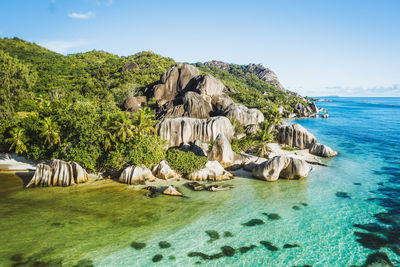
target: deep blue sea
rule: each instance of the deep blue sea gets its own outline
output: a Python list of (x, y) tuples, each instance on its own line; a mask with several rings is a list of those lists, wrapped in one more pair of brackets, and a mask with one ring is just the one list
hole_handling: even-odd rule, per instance
[[(271, 183), (250, 179), (243, 173), (242, 178), (237, 178), (232, 182), (235, 186), (234, 190), (218, 193), (225, 194), (225, 198), (218, 207), (211, 210), (192, 223), (171, 233), (167, 231), (147, 242), (148, 247), (140, 251), (136, 251), (129, 248), (110, 255), (96, 263), (101, 266), (131, 265), (136, 266), (150, 265), (154, 255), (160, 254), (164, 257), (157, 264), (161, 266), (189, 266), (194, 265), (211, 266), (341, 266), (362, 265), (377, 252), (384, 253), (394, 265), (400, 266), (400, 98), (347, 98), (331, 97), (332, 102), (317, 102), (318, 106), (329, 110), (329, 118), (288, 120), (287, 123), (300, 123), (316, 136), (319, 142), (330, 146), (340, 154), (332, 159), (325, 160), (329, 167), (315, 166), (307, 179), (296, 181), (281, 180)], [(158, 243), (164, 240), (172, 244), (172, 248), (160, 249)], [(207, 232), (214, 231), (218, 233), (217, 237), (211, 238)], [(278, 218), (265, 214), (278, 214)], [(220, 201), (220, 196), (214, 201)]]

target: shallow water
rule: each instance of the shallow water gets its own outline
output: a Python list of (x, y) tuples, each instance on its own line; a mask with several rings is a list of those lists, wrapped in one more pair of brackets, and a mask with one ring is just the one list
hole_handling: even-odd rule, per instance
[(72, 265), (83, 259), (91, 260), (96, 266), (136, 266), (159, 265), (190, 266), (198, 264), (202, 266), (304, 266), (349, 266), (353, 264), (362, 265), (371, 253), (379, 251), (385, 253), (395, 265), (400, 265), (400, 145), (398, 141), (400, 130), (400, 98), (334, 98), (333, 102), (316, 103), (330, 110), (330, 119), (308, 119), (293, 121), (301, 124), (311, 131), (321, 142), (329, 145), (340, 153), (336, 158), (325, 160), (329, 167), (315, 167), (307, 179), (296, 181), (281, 180), (271, 183), (245, 178), (249, 174), (242, 172), (237, 174), (243, 178), (237, 178), (228, 183), (235, 185), (233, 190), (221, 192), (192, 192), (185, 188), (181, 188), (190, 198), (184, 199), (163, 196), (153, 199), (147, 198), (142, 191), (107, 180), (107, 186), (95, 184), (61, 188), (22, 190), (22, 180), (16, 176), (4, 175), (0, 176), (1, 212), (0, 229), (3, 242), (0, 246), (0, 263), (11, 264), (10, 256), (21, 253), (25, 260), (30, 257), (46, 262), (59, 259), (65, 265)]

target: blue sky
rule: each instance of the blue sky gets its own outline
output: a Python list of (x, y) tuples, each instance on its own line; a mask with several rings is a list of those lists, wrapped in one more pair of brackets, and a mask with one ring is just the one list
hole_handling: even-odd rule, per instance
[(225, 1), (167, 1), (150, 0), (140, 1), (114, 0), (0, 0), (0, 37), (17, 37), (40, 44), (52, 50), (65, 54), (98, 49), (125, 56), (144, 50), (151, 50), (164, 56), (173, 57), (176, 61), (195, 62), (215, 59), (239, 64), (260, 63), (276, 72), (285, 87), (306, 95), (377, 96), (400, 96), (400, 0), (325, 0)]

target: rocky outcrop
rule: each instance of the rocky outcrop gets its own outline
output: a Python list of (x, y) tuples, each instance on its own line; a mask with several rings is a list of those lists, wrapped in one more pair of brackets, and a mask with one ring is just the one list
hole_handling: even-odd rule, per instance
[(175, 188), (175, 187), (171, 185), (167, 187), (163, 192), (164, 195), (177, 196), (183, 197), (184, 195)]
[(154, 176), (155, 176), (160, 179), (166, 180), (180, 177), (180, 175), (175, 172), (168, 164), (165, 160), (163, 160), (154, 168), (153, 172)]
[(225, 112), (225, 116), (226, 116), (239, 122), (240, 125), (245, 126), (254, 124), (258, 124), (264, 121), (264, 117), (262, 113), (262, 112), (257, 109), (250, 109), (245, 106), (241, 104), (235, 103), (233, 103), (226, 108)]
[(172, 100), (176, 98), (176, 97), (180, 91), (178, 86), (179, 72), (178, 68), (174, 67), (173, 68), (164, 73), (161, 77), (160, 82), (159, 84), (154, 85), (153, 89), (153, 96), (158, 102), (159, 106), (163, 105), (167, 102)]
[(190, 180), (197, 181), (218, 181), (232, 179), (233, 175), (229, 172), (224, 169), (218, 161), (208, 161), (206, 164), (205, 168), (196, 171), (190, 174), (186, 177)]
[(219, 134), (215, 140), (214, 141), (212, 148), (208, 154), (208, 159), (211, 161), (217, 161), (225, 168), (231, 167), (236, 164), (238, 165), (239, 169), (242, 162), (238, 163), (239, 159), (239, 156), (232, 150), (231, 145), (229, 141), (223, 134)]
[(245, 72), (254, 74), (260, 79), (278, 88), (278, 89), (285, 90), (284, 88), (279, 81), (279, 80), (276, 74), (271, 70), (267, 68), (260, 64), (255, 64), (251, 63), (246, 67)]
[(124, 169), (119, 178), (120, 183), (133, 184), (145, 184), (146, 179), (147, 180), (151, 180), (155, 178), (152, 173), (148, 168), (143, 165), (139, 166), (130, 166)]
[(185, 91), (189, 90), (194, 87), (195, 83), (195, 78), (200, 75), (200, 73), (197, 68), (191, 65), (187, 64), (183, 64), (180, 70), (179, 82), (179, 86), (182, 91)]
[(196, 91), (202, 95), (206, 95), (211, 97), (217, 95), (221, 95), (225, 89), (225, 85), (218, 79), (212, 76), (212, 75), (207, 74), (205, 75), (201, 75), (196, 78), (197, 80)]
[(132, 62), (130, 63), (128, 63), (123, 66), (120, 70), (120, 72), (125, 72), (133, 70), (138, 69), (138, 65), (136, 63)]
[(223, 70), (229, 70), (230, 66), (230, 64), (229, 64), (221, 61), (214, 60), (207, 62), (204, 63), (204, 65), (208, 67), (213, 67)]
[(220, 114), (220, 115), (224, 115), (224, 114), (228, 107), (232, 104), (234, 104), (233, 100), (227, 95), (224, 93), (221, 94), (212, 96), (212, 106), (214, 107), (214, 111)]
[(292, 147), (300, 149), (304, 149), (308, 148), (313, 144), (317, 142), (317, 141), (316, 137), (309, 132), (302, 126), (299, 124), (295, 124), (291, 125), (287, 125), (279, 126), (276, 127), (278, 131), (277, 138), (279, 143), (281, 144), (285, 144)]
[(88, 174), (78, 163), (74, 162), (67, 162), (60, 160), (53, 160), (50, 165), (42, 164), (38, 164), (34, 175), (30, 182), (27, 184), (26, 188), (37, 186), (69, 186), (75, 184), (82, 183), (88, 180)]
[(211, 102), (211, 98), (207, 96), (203, 96), (197, 93), (189, 91), (185, 95), (182, 100), (183, 100), (184, 111), (183, 116), (187, 117), (205, 119), (203, 118), (208, 118), (210, 117), (210, 113), (212, 110)]
[(312, 111), (310, 107), (308, 106), (306, 106), (301, 103), (296, 103), (295, 107), (294, 108), (294, 113), (295, 113), (297, 117), (309, 117), (312, 113)]
[(326, 157), (332, 157), (338, 155), (338, 152), (335, 151), (331, 148), (325, 145), (318, 143), (313, 143), (309, 149), (310, 153), (317, 156)]
[(260, 164), (253, 169), (252, 174), (255, 177), (262, 180), (271, 181), (275, 181), (279, 178), (292, 179), (298, 179), (307, 177), (311, 169), (308, 163), (304, 160), (294, 158), (290, 157), (281, 156), (277, 156), (273, 158)]
[(125, 100), (124, 105), (125, 110), (130, 111), (134, 111), (138, 110), (138, 108), (146, 106), (147, 101), (145, 96), (138, 96), (134, 97), (130, 97)]
[(208, 119), (198, 119), (182, 117), (183, 118), (167, 118), (158, 123), (156, 127), (157, 132), (160, 137), (167, 140), (169, 147), (179, 147), (181, 144), (186, 143), (194, 142), (198, 140), (203, 143), (207, 143), (211, 141), (214, 141), (218, 134), (223, 133), (228, 140), (232, 139), (234, 131), (233, 127), (228, 118), (224, 117), (215, 117)]

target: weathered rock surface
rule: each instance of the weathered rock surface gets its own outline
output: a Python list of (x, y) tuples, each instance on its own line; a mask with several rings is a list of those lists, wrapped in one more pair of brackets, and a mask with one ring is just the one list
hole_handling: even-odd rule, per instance
[[(208, 154), (208, 160), (213, 161), (217, 161), (225, 168), (233, 166), (237, 161), (239, 158), (237, 154), (232, 150), (231, 145), (228, 139), (221, 133), (222, 134), (218, 134), (218, 135), (214, 141), (212, 148)], [(238, 164), (239, 166), (240, 168), (240, 164)]]
[(209, 161), (208, 163), (207, 161), (205, 168), (201, 169), (190, 174), (186, 177), (190, 180), (197, 181), (218, 181), (232, 179), (233, 175), (229, 172), (224, 169), (218, 161)]
[(194, 142), (197, 140), (204, 143), (214, 141), (218, 134), (223, 133), (228, 140), (232, 139), (234, 131), (233, 127), (228, 118), (219, 116), (208, 119), (200, 119), (181, 117), (183, 118), (167, 118), (163, 120), (156, 125), (156, 129), (159, 136), (164, 139), (168, 140), (168, 147), (178, 147), (184, 143)]
[(43, 164), (39, 164), (36, 169), (35, 173), (33, 177), (26, 187), (27, 188), (35, 186), (68, 186), (84, 182), (88, 180), (88, 174), (80, 165), (75, 162), (67, 162), (60, 160), (53, 160), (50, 165)]
[(155, 167), (153, 172), (154, 176), (155, 176), (160, 179), (166, 180), (180, 177), (180, 175), (175, 172), (168, 164), (165, 160), (163, 160)]
[(335, 151), (331, 148), (325, 145), (318, 143), (313, 143), (309, 149), (310, 153), (317, 156), (326, 157), (332, 157), (338, 155), (338, 152)]
[(130, 63), (128, 63), (123, 66), (120, 70), (120, 72), (124, 72), (133, 70), (138, 68), (138, 65), (136, 63), (132, 62)]
[(264, 117), (262, 113), (262, 112), (257, 109), (250, 109), (245, 106), (241, 104), (235, 103), (234, 103), (230, 105), (225, 109), (225, 116), (226, 116), (239, 122), (240, 125), (245, 126), (249, 125), (258, 124), (264, 121)]
[(130, 166), (124, 169), (119, 178), (120, 183), (133, 184), (144, 184), (146, 180), (155, 178), (150, 170), (146, 167), (142, 165), (140, 166)]
[(191, 183), (186, 184), (190, 187), (195, 191), (201, 191), (206, 190), (207, 186), (204, 184), (203, 184), (196, 182), (189, 182)]
[(219, 114), (223, 115), (229, 106), (234, 103), (232, 99), (227, 95), (224, 93), (221, 94), (212, 96), (212, 102), (211, 102), (213, 106), (215, 111), (221, 113)]
[(174, 186), (171, 185), (167, 187), (163, 192), (164, 195), (177, 196), (183, 197), (184, 195), (177, 190)]
[(205, 119), (203, 118), (208, 118), (210, 117), (210, 113), (212, 110), (211, 102), (211, 98), (207, 97), (208, 96), (203, 96), (197, 93), (189, 91), (185, 95), (182, 99), (183, 100), (184, 110), (183, 116), (187, 117)]
[(253, 169), (252, 174), (256, 178), (268, 181), (275, 181), (279, 178), (292, 179), (298, 179), (302, 178), (307, 177), (311, 169), (308, 163), (304, 160), (289, 157), (281, 156), (277, 156), (273, 158), (260, 164)]
[(201, 94), (203, 95), (207, 95), (211, 97), (215, 95), (220, 95), (223, 93), (225, 86), (220, 80), (212, 76), (213, 75), (205, 74), (207, 75), (202, 75), (197, 77), (197, 82), (196, 91)]
[(197, 68), (191, 65), (187, 64), (183, 64), (180, 70), (179, 82), (179, 86), (181, 91), (186, 91), (191, 89), (192, 88), (193, 88), (195, 81), (194, 79), (198, 76), (200, 75), (200, 73)]
[(127, 98), (125, 102), (124, 101), (124, 106), (125, 110), (132, 111), (136, 111), (138, 108), (146, 106), (147, 101), (145, 96), (137, 96), (135, 97), (131, 97)]
[(161, 77), (160, 82), (159, 84), (154, 85), (153, 90), (153, 95), (156, 100), (159, 101), (159, 106), (160, 106), (171, 100), (172, 100), (178, 95), (179, 91), (178, 84), (179, 72), (178, 68), (174, 67), (173, 68), (164, 73)]
[(309, 132), (302, 126), (299, 124), (292, 124), (294, 125), (289, 125), (277, 126), (278, 134), (277, 133), (278, 141), (281, 144), (285, 144), (292, 147), (296, 148), (301, 149), (309, 148), (312, 144), (316, 143), (317, 141), (316, 137)]
[(294, 113), (295, 113), (297, 117), (309, 117), (312, 113), (311, 108), (307, 107), (300, 103), (296, 103), (295, 107), (294, 108)]
[(203, 63), (208, 67), (215, 67), (219, 69), (226, 70), (230, 69), (229, 68), (229, 64), (221, 61), (213, 60), (211, 61)]

